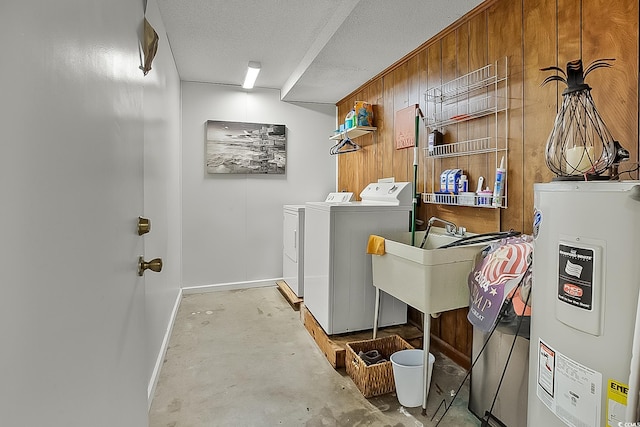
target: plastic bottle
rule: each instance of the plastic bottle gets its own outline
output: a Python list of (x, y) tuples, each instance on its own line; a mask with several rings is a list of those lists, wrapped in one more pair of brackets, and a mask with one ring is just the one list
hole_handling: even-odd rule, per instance
[(434, 129), (428, 136), (428, 150), (429, 154), (433, 154), (435, 149), (434, 147), (442, 144), (443, 136), (443, 134), (437, 130)]
[(460, 178), (458, 182), (458, 193), (464, 192), (468, 192), (468, 181), (467, 176), (463, 174)]
[(501, 160), (500, 165), (496, 170), (496, 176), (493, 193), (492, 204), (494, 207), (498, 207), (502, 206), (502, 196), (504, 188), (504, 183), (506, 171), (504, 167), (504, 155)]
[(487, 189), (477, 192), (478, 198), (477, 196), (478, 205), (484, 206), (488, 206), (491, 205), (492, 200), (492, 191), (487, 187), (485, 188)]
[(345, 129), (348, 129), (355, 126), (356, 125), (355, 120), (355, 112), (356, 111), (352, 110), (346, 115), (345, 120)]

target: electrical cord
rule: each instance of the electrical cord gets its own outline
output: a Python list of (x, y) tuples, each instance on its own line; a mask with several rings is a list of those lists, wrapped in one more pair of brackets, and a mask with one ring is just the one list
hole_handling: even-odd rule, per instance
[(629, 177), (632, 178), (631, 174), (640, 170), (640, 163), (630, 163), (637, 165), (631, 169), (623, 171), (621, 171), (612, 177), (612, 179), (619, 179), (621, 175), (625, 174), (629, 174)]

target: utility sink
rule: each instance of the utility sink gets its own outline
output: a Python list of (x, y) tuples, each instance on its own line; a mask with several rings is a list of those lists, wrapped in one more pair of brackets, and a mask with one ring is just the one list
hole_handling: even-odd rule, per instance
[(460, 237), (448, 235), (443, 228), (432, 227), (423, 249), (419, 248), (425, 232), (415, 232), (415, 246), (411, 246), (411, 233), (385, 234), (385, 255), (372, 255), (373, 286), (393, 296), (424, 313), (433, 314), (468, 306), (469, 302), (468, 277), (486, 243), (439, 249), (439, 247), (460, 239)]

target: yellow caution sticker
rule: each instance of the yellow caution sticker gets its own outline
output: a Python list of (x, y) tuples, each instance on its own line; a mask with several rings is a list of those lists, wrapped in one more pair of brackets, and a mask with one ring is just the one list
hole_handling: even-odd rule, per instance
[(617, 427), (625, 425), (624, 420), (625, 412), (627, 404), (628, 385), (611, 379), (608, 380), (607, 395), (607, 427)]

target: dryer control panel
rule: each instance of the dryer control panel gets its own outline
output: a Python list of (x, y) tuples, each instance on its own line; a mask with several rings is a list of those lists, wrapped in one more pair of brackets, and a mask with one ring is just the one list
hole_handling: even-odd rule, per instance
[(353, 192), (333, 192), (328, 194), (326, 200), (325, 198), (325, 202), (336, 203), (341, 203), (350, 202), (353, 196)]

